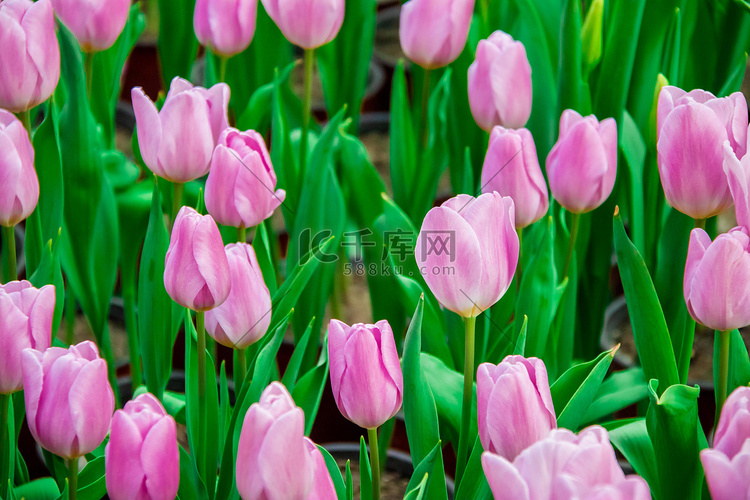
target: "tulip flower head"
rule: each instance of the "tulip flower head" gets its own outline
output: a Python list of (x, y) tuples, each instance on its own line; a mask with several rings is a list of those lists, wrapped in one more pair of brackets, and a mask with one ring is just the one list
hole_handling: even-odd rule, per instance
[(478, 316), (502, 297), (510, 285), (518, 263), (519, 241), (514, 225), (515, 213), (513, 200), (494, 192), (483, 194), (477, 198), (461, 194), (430, 210), (425, 218), (416, 243), (416, 259), (427, 285), (441, 304), (448, 309), (466, 318)]
[(149, 393), (144, 393), (125, 404), (124, 409), (116, 411), (112, 420), (109, 442), (105, 448), (106, 481), (108, 494), (112, 500), (171, 500), (176, 497), (179, 485), (179, 452), (176, 436), (176, 424), (174, 418), (168, 415), (158, 399)]
[(225, 57), (232, 56), (244, 51), (252, 41), (256, 29), (257, 0), (196, 0), (193, 23), (195, 33), (200, 43), (208, 47), (215, 53)]
[(23, 382), (27, 421), (32, 435), (42, 447), (63, 458), (74, 459), (91, 452), (99, 446), (109, 431), (114, 405), (114, 395), (107, 376), (107, 364), (99, 355), (96, 345), (88, 340), (66, 349), (52, 347), (42, 352), (32, 349), (24, 349), (22, 353)]
[(22, 351), (28, 348), (43, 352), (51, 346), (51, 331), (55, 302), (55, 289), (53, 285), (46, 285), (39, 289), (34, 288), (28, 281), (13, 281), (0, 286), (0, 394), (10, 394), (23, 389)]
[(170, 181), (182, 183), (198, 178), (208, 173), (213, 152), (221, 134), (228, 125), (227, 112), (230, 92), (227, 84), (219, 83), (208, 89), (193, 86), (187, 81), (176, 76), (172, 81), (171, 86), (161, 110), (157, 109), (140, 87), (133, 88), (131, 93), (137, 125), (138, 140), (141, 154), (146, 165), (154, 174)]
[(509, 35), (501, 31), (496, 31), (488, 39), (480, 41), (477, 47), (476, 56), (468, 71), (468, 89), (470, 108), (475, 120), (480, 127), (488, 132), (498, 125), (506, 128), (515, 129), (523, 127), (530, 117), (532, 101), (531, 69), (523, 43), (515, 40)]
[(694, 219), (703, 219), (716, 215), (732, 205), (732, 199), (722, 166), (724, 161), (723, 142), (728, 141), (735, 156), (740, 159), (745, 155), (748, 123), (747, 104), (742, 94), (737, 92), (725, 98), (716, 98), (711, 93), (700, 90), (694, 90), (688, 93), (676, 87), (664, 86), (660, 92), (657, 111), (657, 145), (659, 172), (666, 199), (671, 206)]
[(335, 400), (342, 415), (362, 428), (371, 429), (377, 428), (395, 415), (401, 409), (403, 394), (403, 377), (392, 330), (387, 320), (382, 320), (373, 325), (357, 324), (350, 326), (334, 318), (329, 325), (328, 338), (331, 384)]
[(475, 4), (474, 0), (410, 0), (402, 5), (400, 17), (399, 36), (402, 49), (407, 58), (426, 69), (433, 69), (445, 66), (454, 61), (461, 53), (466, 43)]
[(336, 37), (343, 23), (345, 7), (345, 0), (262, 0), (263, 5), (268, 14), (290, 42), (305, 49), (314, 49), (330, 42)]
[(569, 109), (564, 111), (561, 117), (559, 138), (547, 157), (546, 165), (549, 182), (553, 197), (570, 212), (579, 214), (588, 212), (598, 207), (609, 197), (615, 184), (617, 163), (617, 127), (614, 119), (608, 118), (599, 122), (594, 115), (583, 117), (574, 110)]
[(304, 437), (305, 445), (314, 463), (314, 480), (312, 490), (305, 500), (327, 500), (336, 499), (337, 497), (331, 476), (327, 468), (323, 455), (313, 441), (306, 437)]
[(496, 125), (492, 130), (488, 149), (484, 162), (481, 179), (483, 193), (495, 192), (513, 199), (515, 210), (515, 228), (526, 227), (540, 219), (546, 214), (549, 206), (549, 197), (546, 183), (539, 164), (536, 149), (532, 135), (527, 129), (511, 130)]
[(105, 50), (112, 46), (123, 30), (128, 19), (131, 4), (131, 0), (88, 0), (84, 6), (79, 0), (52, 0), (55, 13), (60, 20), (71, 32), (77, 40), (84, 52), (95, 52)]
[(0, 192), (0, 226), (12, 227), (28, 217), (35, 210), (39, 197), (39, 184), (34, 165), (34, 151), (27, 132), (22, 123), (10, 112), (0, 109), (0, 184), (4, 187)]

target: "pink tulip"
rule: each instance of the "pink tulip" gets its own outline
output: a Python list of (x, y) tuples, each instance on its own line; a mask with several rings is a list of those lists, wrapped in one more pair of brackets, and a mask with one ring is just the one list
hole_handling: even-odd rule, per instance
[(484, 363), (479, 366), (477, 377), (477, 395), (479, 436), (484, 449), (512, 461), (525, 449), (548, 435), (552, 429), (556, 429), (556, 416), (551, 396), (546, 368), (543, 361), (537, 358), (525, 358), (521, 356), (508, 356), (498, 365)]
[(206, 182), (205, 202), (208, 211), (219, 223), (230, 226), (247, 228), (256, 226), (272, 215), (273, 211), (282, 203), (285, 197), (285, 190), (275, 190), (277, 180), (267, 148), (261, 135), (254, 131), (241, 132), (233, 128), (228, 128), (223, 132), (213, 153), (209, 175)]
[(475, 120), (480, 127), (488, 132), (498, 125), (508, 128), (514, 129), (523, 127), (529, 119), (532, 103), (531, 69), (523, 43), (515, 40), (509, 35), (501, 31), (496, 31), (488, 39), (480, 41), (477, 47), (476, 56), (468, 71), (468, 91), (470, 107)]
[(34, 288), (28, 281), (13, 281), (0, 286), (0, 394), (10, 394), (23, 389), (22, 362), (22, 351), (28, 348), (43, 352), (51, 346), (51, 331), (55, 302), (55, 289), (53, 285), (46, 285), (39, 289)]
[(27, 0), (3, 0), (0, 5), (0, 69), (0, 107), (13, 112), (20, 112), (28, 110), (47, 100), (56, 88), (60, 74), (60, 54), (55, 29), (55, 22), (53, 9), (49, 0), (41, 0), (34, 2)]
[(252, 41), (256, 26), (257, 0), (197, 0), (195, 8), (193, 23), (195, 33), (200, 43), (208, 47), (215, 53), (225, 57), (232, 56), (244, 51)]
[(314, 463), (314, 480), (312, 490), (305, 500), (335, 500), (337, 496), (331, 477), (326, 465), (324, 457), (313, 441), (306, 437), (304, 437), (305, 445)]
[(107, 377), (107, 363), (99, 357), (96, 345), (88, 340), (67, 349), (52, 347), (43, 352), (27, 348), (22, 351), (23, 382), (27, 420), (32, 435), (42, 447), (59, 456), (69, 459), (77, 458), (91, 452), (99, 446), (107, 434), (114, 409), (114, 395)]
[(469, 195), (461, 194), (430, 210), (424, 220), (416, 245), (416, 259), (427, 285), (441, 304), (448, 309), (464, 317), (475, 317), (498, 301), (510, 286), (518, 263), (519, 239), (514, 226), (515, 212), (513, 200), (495, 192), (484, 194), (476, 198)]
[(331, 384), (336, 403), (343, 416), (363, 428), (370, 429), (377, 428), (395, 415), (401, 409), (403, 393), (403, 377), (392, 330), (387, 320), (382, 320), (373, 325), (357, 324), (350, 326), (334, 318), (329, 325), (328, 335)]
[(736, 227), (728, 233), (721, 234), (712, 243), (708, 234), (702, 229), (696, 228), (691, 233), (685, 270), (683, 288), (685, 301), (689, 312), (696, 321), (712, 329), (719, 330), (729, 330), (742, 327), (750, 324), (750, 229), (743, 227)]
[(597, 425), (582, 430), (578, 436), (566, 429), (553, 429), (548, 437), (532, 445), (520, 453), (512, 462), (501, 456), (486, 451), (482, 456), (483, 468), (495, 500), (572, 500), (576, 499), (646, 500), (651, 498), (648, 486), (642, 478), (634, 475), (626, 477), (618, 464), (606, 430)]
[(193, 87), (188, 81), (175, 76), (163, 106), (159, 112), (140, 87), (133, 88), (131, 94), (137, 125), (138, 140), (141, 154), (146, 165), (154, 174), (174, 182), (186, 182), (200, 177), (208, 173), (212, 154), (222, 132), (228, 126), (227, 113), (229, 98), (229, 87), (223, 83), (216, 84), (208, 90), (201, 87)]
[(345, 0), (262, 0), (263, 6), (284, 35), (290, 42), (305, 49), (314, 49), (330, 42), (336, 37), (343, 23), (345, 6)]
[(723, 142), (723, 170), (726, 175), (731, 195), (735, 205), (735, 215), (739, 226), (750, 228), (750, 155), (745, 154), (742, 159), (738, 159), (729, 140)]
[(176, 424), (174, 418), (168, 415), (157, 398), (147, 392), (126, 403), (124, 409), (115, 411), (111, 426), (110, 438), (105, 450), (106, 483), (109, 498), (113, 500), (174, 500), (179, 486), (179, 452), (176, 436)]
[(94, 52), (106, 50), (112, 46), (123, 30), (128, 19), (131, 4), (131, 0), (88, 0), (84, 6), (79, 0), (52, 0), (55, 13), (60, 20), (71, 32), (77, 40), (84, 52)]
[(750, 478), (747, 473), (750, 459), (750, 388), (745, 386), (735, 389), (727, 399), (722, 409), (721, 415), (714, 436), (713, 449), (704, 449), (700, 455), (711, 496), (715, 500), (732, 500), (738, 498), (747, 498), (750, 494)]
[(614, 119), (608, 118), (599, 122), (594, 115), (583, 117), (574, 110), (569, 109), (564, 111), (561, 117), (559, 138), (547, 158), (546, 165), (549, 182), (553, 197), (569, 211), (577, 214), (589, 212), (601, 205), (611, 194), (616, 178), (617, 154), (617, 127)]
[(231, 289), (227, 298), (222, 304), (206, 313), (205, 322), (207, 332), (219, 343), (230, 348), (243, 349), (262, 338), (270, 324), (272, 303), (270, 293), (264, 281), (253, 247), (245, 243), (227, 244), (226, 250), (231, 282)]
[(737, 92), (726, 98), (715, 98), (711, 93), (700, 90), (696, 90), (686, 93), (677, 87), (665, 86), (660, 91), (657, 112), (657, 146), (659, 171), (667, 202), (679, 211), (696, 219), (708, 218), (721, 212), (733, 203), (722, 166), (724, 159), (722, 145), (727, 139), (738, 159), (745, 155), (748, 123), (747, 103), (741, 93)]
[(445, 66), (454, 61), (461, 53), (466, 43), (474, 8), (474, 0), (408, 0), (402, 7), (400, 17), (399, 36), (402, 49), (407, 58), (426, 69), (433, 69)]
[(231, 284), (228, 261), (217, 225), (210, 215), (202, 216), (191, 207), (183, 206), (176, 217), (172, 231), (171, 239), (165, 260), (164, 282), (166, 290), (175, 302), (194, 311), (207, 311), (223, 303), (229, 295)]
[(297, 407), (285, 387), (280, 382), (272, 382), (263, 392), (258, 403), (251, 405), (245, 416), (240, 436), (236, 464), (237, 489), (244, 500), (283, 500), (306, 499), (312, 490), (314, 482), (315, 460), (308, 450), (304, 435), (305, 417), (301, 408)]
[(37, 176), (34, 166), (34, 151), (27, 132), (22, 123), (10, 112), (0, 109), (0, 161), (0, 185), (4, 186), (0, 193), (0, 225), (11, 227), (28, 217), (36, 207), (39, 195), (39, 185)]
[(549, 204), (547, 186), (538, 161), (536, 149), (532, 135), (527, 129), (509, 130), (497, 125), (491, 132), (488, 150), (484, 161), (481, 180), (483, 193), (490, 193), (495, 191), (503, 196), (508, 196), (513, 199), (515, 208), (515, 227), (520, 228), (525, 227), (540, 219), (546, 214)]

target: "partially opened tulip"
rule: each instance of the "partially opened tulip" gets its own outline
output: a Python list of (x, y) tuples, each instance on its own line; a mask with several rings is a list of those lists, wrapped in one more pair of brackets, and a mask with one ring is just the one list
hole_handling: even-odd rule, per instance
[(22, 351), (28, 348), (43, 352), (50, 347), (52, 336), (51, 329), (55, 303), (55, 289), (53, 285), (46, 285), (39, 289), (35, 288), (27, 281), (14, 281), (0, 286), (0, 396), (17, 392), (23, 388)]
[(330, 473), (327, 468), (323, 455), (313, 441), (305, 436), (305, 445), (314, 463), (314, 477), (312, 490), (305, 500), (329, 500), (338, 498), (336, 492)]
[(402, 49), (407, 58), (426, 69), (433, 69), (445, 66), (454, 61), (461, 53), (466, 43), (474, 8), (474, 0), (409, 0), (401, 7), (399, 34)]
[(56, 88), (60, 74), (60, 54), (55, 29), (55, 18), (50, 0), (42, 0), (35, 2), (28, 0), (5, 0), (0, 3), (0, 65), (3, 69), (0, 73), (0, 107), (15, 113), (27, 111), (47, 100)]
[(277, 180), (266, 145), (261, 135), (252, 130), (241, 132), (233, 128), (228, 128), (223, 132), (213, 153), (210, 170), (206, 183), (205, 201), (208, 212), (221, 224), (241, 228), (250, 228), (256, 226), (269, 217), (285, 198), (285, 190), (275, 190)]
[(548, 435), (552, 429), (557, 428), (555, 410), (552, 402), (546, 368), (543, 361), (537, 358), (525, 358), (521, 356), (508, 356), (498, 365), (484, 363), (479, 366), (477, 377), (477, 415), (480, 440), (484, 449), (512, 461), (525, 449)]
[(306, 49), (315, 49), (333, 40), (339, 32), (344, 18), (345, 0), (261, 0), (265, 9), (287, 39), (292, 43)]
[(39, 184), (34, 165), (34, 151), (27, 132), (22, 123), (10, 112), (0, 109), (0, 182), (4, 189), (0, 190), (0, 226), (11, 227), (26, 219), (35, 210), (39, 197)]
[(700, 90), (694, 90), (688, 93), (676, 87), (664, 86), (660, 91), (657, 113), (657, 145), (659, 172), (667, 201), (675, 209), (695, 219), (703, 219), (716, 215), (732, 205), (732, 199), (722, 166), (724, 161), (723, 143), (728, 140), (731, 148), (737, 158), (743, 158), (747, 149), (748, 112), (745, 99), (739, 91), (725, 98), (716, 98), (711, 93)]
[(106, 484), (109, 497), (113, 500), (173, 500), (177, 494), (179, 483), (179, 451), (176, 436), (176, 424), (174, 418), (168, 415), (158, 399), (149, 393), (144, 393), (126, 404), (122, 410), (117, 410), (112, 419), (109, 441), (105, 449)]
[(254, 500), (259, 499), (278, 500), (307, 499), (313, 489), (316, 466), (315, 460), (309, 449), (304, 436), (305, 424), (305, 415), (301, 408), (297, 407), (286, 388), (280, 382), (272, 382), (262, 393), (259, 402), (251, 405), (246, 414), (242, 425), (236, 462), (236, 475), (237, 489), (244, 500)]
[(131, 5), (131, 0), (99, 0), (89, 1), (83, 6), (79, 0), (52, 0), (55, 13), (60, 20), (71, 32), (77, 40), (84, 52), (95, 52), (105, 50), (112, 46), (123, 30), (127, 21)]
[(549, 206), (549, 197), (546, 183), (538, 161), (537, 152), (532, 135), (527, 129), (510, 130), (497, 125), (492, 131), (482, 170), (481, 183), (483, 193), (495, 192), (513, 199), (515, 210), (515, 228), (526, 227), (540, 219), (546, 214)]
[(200, 42), (221, 57), (229, 57), (244, 51), (249, 45), (253, 38), (256, 26), (257, 0), (196, 0), (193, 22), (195, 34)]
[(477, 47), (475, 60), (468, 69), (468, 90), (470, 109), (475, 120), (480, 127), (488, 132), (498, 125), (506, 128), (515, 129), (523, 127), (530, 117), (532, 101), (531, 69), (523, 43), (515, 40), (509, 35), (501, 31), (496, 31), (488, 39), (480, 41)]

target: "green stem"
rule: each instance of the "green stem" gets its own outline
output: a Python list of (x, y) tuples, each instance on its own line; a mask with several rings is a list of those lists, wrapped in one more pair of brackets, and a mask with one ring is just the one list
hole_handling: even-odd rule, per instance
[(128, 341), (131, 380), (133, 393), (142, 383), (137, 325), (137, 320), (135, 310), (136, 299), (135, 286), (132, 282), (123, 287), (123, 300), (125, 319), (125, 323)]
[(314, 66), (314, 49), (305, 49), (304, 54), (304, 90), (303, 113), (303, 125), (300, 146), (300, 171), (303, 175), (306, 167), (308, 136), (311, 117), (312, 99), (312, 85)]
[(421, 129), (420, 134), (420, 139), (423, 150), (427, 149), (429, 137), (428, 110), (430, 91), (430, 79), (432, 70), (426, 68), (424, 71), (422, 95), (420, 125)]
[(174, 182), (173, 185), (172, 208), (171, 214), (170, 227), (173, 227), (178, 213), (182, 205), (182, 200), (184, 188), (184, 183)]
[(68, 459), (68, 464), (69, 480), (68, 489), (69, 491), (68, 500), (76, 500), (77, 496), (78, 480), (78, 466), (79, 458)]
[(480, 0), (480, 10), (481, 16), (485, 30), (485, 35), (490, 34), (489, 11), (489, 0)]
[(563, 280), (568, 277), (569, 270), (576, 244), (579, 226), (580, 218), (580, 214), (572, 213), (571, 215), (570, 236), (567, 254), (563, 270), (562, 278)]
[[(207, 416), (206, 401), (206, 343), (205, 316), (205, 312), (197, 311), (196, 316), (197, 348), (198, 376), (198, 393), (199, 409), (198, 432), (199, 445), (198, 449), (204, 450), (206, 443), (206, 420)], [(206, 457), (197, 457), (197, 463), (200, 463)], [(198, 468), (203, 471), (203, 466)]]
[(92, 97), (93, 68), (93, 64), (95, 52), (86, 52), (84, 62), (84, 68), (86, 79), (86, 83), (87, 95), (90, 101)]
[(29, 136), (30, 141), (32, 134), (31, 124), (30, 111), (26, 110), (27, 111), (22, 111), (18, 113), (18, 117), (23, 124)]
[(236, 358), (238, 366), (237, 372), (239, 372), (240, 376), (239, 380), (234, 380), (235, 386), (235, 390), (236, 394), (240, 394), (245, 377), (247, 373), (247, 357), (245, 349), (236, 349)]
[(699, 228), (705, 230), (707, 219), (695, 219), (694, 222), (694, 226), (695, 228)]
[(464, 318), (465, 327), (464, 379), (461, 430), (459, 437), (459, 446), (457, 458), (456, 473), (456, 485), (460, 483), (466, 464), (468, 458), (469, 434), (471, 419), (473, 388), (474, 362), (475, 338), (475, 329), (476, 317)]
[(245, 243), (247, 242), (247, 238), (246, 229), (244, 226), (241, 226), (237, 228), (237, 242), (240, 243)]
[(15, 235), (14, 226), (9, 227), (3, 226), (3, 240), (6, 247), (5, 249), (6, 263), (8, 274), (6, 282), (17, 280), (16, 258)]
[(226, 78), (226, 75), (228, 59), (227, 57), (219, 56), (218, 55), (219, 63), (218, 82), (225, 82)]
[(719, 336), (719, 363), (718, 378), (715, 382), (716, 404), (716, 410), (714, 427), (718, 426), (722, 408), (727, 398), (728, 386), (728, 371), (731, 330), (727, 330), (717, 332)]
[(377, 428), (367, 429), (370, 452), (370, 463), (372, 471), (372, 487), (373, 491), (372, 496), (373, 500), (380, 500), (380, 464), (378, 448), (378, 439)]
[(72, 345), (75, 341), (75, 328), (76, 306), (76, 298), (69, 283), (65, 291), (65, 302), (64, 306), (65, 322), (65, 343), (68, 345)]
[[(8, 430), (9, 412), (11, 395), (7, 394), (0, 394), (0, 450), (6, 450), (6, 443), (9, 442), (9, 434)], [(0, 472), (0, 498), (6, 498), (8, 483), (14, 479), (9, 477), (10, 473), (9, 467), (4, 467)]]

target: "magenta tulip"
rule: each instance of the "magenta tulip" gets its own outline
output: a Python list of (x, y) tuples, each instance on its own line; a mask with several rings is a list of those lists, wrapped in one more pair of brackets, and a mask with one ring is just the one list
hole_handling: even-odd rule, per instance
[(60, 74), (60, 54), (55, 29), (55, 22), (53, 9), (49, 0), (41, 0), (34, 2), (27, 0), (3, 0), (0, 5), (0, 69), (0, 107), (13, 112), (20, 112), (28, 110), (47, 100), (56, 88)]
[(426, 69), (433, 69), (445, 66), (454, 61), (461, 53), (466, 43), (474, 8), (474, 0), (409, 0), (401, 7), (399, 34), (402, 49), (407, 58)]
[(325, 460), (321, 452), (312, 440), (306, 437), (304, 440), (307, 449), (314, 463), (314, 480), (312, 490), (305, 500), (335, 500), (337, 496), (332, 479), (326, 465)]
[(170, 244), (165, 259), (164, 283), (166, 290), (175, 302), (194, 311), (207, 311), (223, 303), (229, 295), (231, 284), (228, 260), (217, 225), (210, 215), (202, 216), (190, 207), (183, 206), (176, 217), (172, 232)]
[(131, 93), (137, 125), (138, 140), (141, 154), (146, 165), (154, 174), (171, 181), (183, 183), (200, 177), (208, 173), (212, 154), (221, 134), (228, 125), (227, 110), (229, 99), (229, 87), (222, 82), (208, 89), (192, 86), (188, 81), (175, 76), (163, 106), (159, 112), (140, 87), (134, 88)]
[(328, 337), (328, 347), (332, 390), (337, 406), (344, 417), (363, 428), (370, 429), (377, 428), (395, 415), (401, 409), (403, 393), (403, 377), (392, 330), (387, 320), (382, 320), (373, 325), (357, 324), (350, 326), (334, 318), (329, 324)]
[(513, 198), (515, 210), (515, 227), (520, 228), (525, 227), (540, 219), (546, 214), (549, 204), (549, 197), (546, 183), (539, 164), (536, 149), (532, 135), (527, 129), (510, 130), (497, 125), (492, 131), (488, 149), (484, 162), (481, 179), (482, 191), (486, 193), (494, 192)]
[(270, 325), (272, 304), (270, 293), (264, 281), (253, 246), (243, 243), (226, 245), (226, 250), (231, 282), (231, 289), (227, 298), (222, 304), (206, 313), (205, 320), (206, 329), (210, 336), (219, 343), (230, 348), (243, 349), (262, 338)]
[(200, 43), (208, 47), (216, 54), (226, 57), (232, 56), (244, 51), (252, 41), (256, 29), (257, 0), (197, 0), (195, 7), (193, 23), (195, 33)]
[(484, 363), (479, 366), (477, 377), (477, 411), (479, 434), (484, 450), (500, 455), (510, 461), (514, 460), (518, 454), (536, 442), (546, 437), (556, 426), (556, 416), (551, 396), (546, 368), (543, 361), (537, 358), (525, 358), (521, 356), (508, 356), (498, 365)]
[(244, 500), (283, 500), (306, 499), (312, 490), (314, 482), (315, 461), (309, 451), (304, 437), (305, 415), (301, 408), (297, 407), (286, 388), (280, 382), (272, 382), (263, 392), (258, 403), (251, 405), (245, 416), (240, 436), (236, 464), (237, 489)]
[(23, 389), (22, 360), (22, 351), (28, 348), (43, 352), (51, 346), (51, 331), (55, 302), (55, 289), (53, 285), (46, 285), (39, 289), (34, 288), (28, 281), (13, 281), (0, 286), (0, 394), (10, 394)]
[(4, 186), (0, 193), (0, 225), (10, 227), (27, 218), (35, 209), (38, 201), (39, 193), (39, 185), (37, 176), (34, 166), (34, 151), (27, 132), (22, 123), (10, 112), (0, 109), (0, 163), (0, 185)]
[(549, 182), (553, 197), (570, 212), (578, 214), (588, 212), (600, 206), (611, 194), (616, 178), (617, 154), (617, 126), (614, 119), (608, 118), (599, 122), (594, 115), (583, 117), (574, 110), (568, 109), (563, 112), (560, 122), (560, 131), (558, 140), (547, 157), (546, 165)]
[(110, 438), (105, 450), (106, 483), (109, 498), (113, 500), (174, 500), (179, 486), (179, 452), (176, 436), (176, 424), (174, 418), (168, 415), (157, 398), (147, 392), (126, 403), (124, 409), (115, 412), (111, 425)]
[(427, 285), (441, 304), (448, 309), (466, 318), (477, 316), (500, 299), (510, 286), (518, 263), (519, 241), (514, 225), (515, 213), (513, 200), (494, 192), (483, 194), (477, 198), (461, 194), (430, 210), (425, 218), (416, 243), (416, 259)]
[(292, 43), (306, 49), (313, 49), (326, 44), (334, 39), (338, 33), (343, 23), (345, 7), (345, 0), (261, 0), (265, 9), (287, 39)]
[(106, 50), (112, 46), (123, 30), (128, 19), (131, 4), (131, 0), (88, 0), (84, 6), (80, 0), (52, 0), (55, 13), (60, 20), (71, 32), (77, 40), (84, 52), (94, 52)]
[(477, 124), (488, 133), (497, 125), (512, 129), (523, 127), (529, 119), (532, 103), (531, 69), (523, 43), (515, 40), (509, 35), (501, 31), (496, 31), (488, 39), (480, 41), (477, 47), (475, 60), (468, 69), (468, 92), (471, 111)]
[(745, 155), (748, 121), (747, 104), (742, 94), (737, 92), (725, 98), (715, 98), (711, 93), (700, 90), (696, 90), (686, 93), (677, 87), (665, 86), (660, 91), (657, 113), (657, 145), (659, 172), (667, 201), (677, 210), (696, 219), (703, 219), (716, 215), (732, 205), (732, 200), (726, 178), (722, 167), (724, 159), (722, 144), (728, 140), (737, 159)]
[(285, 190), (275, 190), (277, 180), (266, 145), (261, 135), (254, 131), (241, 132), (233, 128), (228, 128), (223, 132), (213, 153), (210, 170), (206, 183), (205, 201), (207, 209), (217, 222), (229, 226), (250, 228), (256, 226), (269, 217), (285, 198)]
[(495, 500), (572, 500), (577, 499), (646, 500), (651, 498), (648, 485), (640, 476), (625, 476), (618, 464), (606, 430), (597, 425), (582, 430), (578, 436), (566, 429), (555, 429), (544, 439), (535, 443), (520, 453), (512, 462), (501, 456), (488, 452), (482, 454), (482, 464)]
[(107, 434), (114, 409), (114, 395), (107, 377), (107, 363), (99, 357), (96, 345), (88, 340), (67, 349), (52, 347), (43, 352), (32, 349), (24, 349), (22, 353), (23, 382), (27, 420), (32, 435), (42, 447), (63, 458), (74, 459), (91, 452), (99, 446)]

